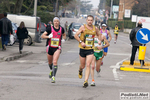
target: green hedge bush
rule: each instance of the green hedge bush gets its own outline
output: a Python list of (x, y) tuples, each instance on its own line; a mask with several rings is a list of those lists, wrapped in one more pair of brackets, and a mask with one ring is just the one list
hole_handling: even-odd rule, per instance
[(38, 11), (37, 14), (37, 16), (41, 18), (41, 22), (43, 22), (47, 24), (50, 20), (51, 21), (53, 22), (54, 15), (53, 15), (48, 12), (46, 12)]
[(109, 19), (108, 22), (109, 27), (110, 27), (114, 28), (116, 23), (117, 25), (118, 23), (118, 27), (122, 30), (125, 28), (132, 29), (136, 27), (136, 22), (131, 22), (131, 20), (118, 21), (113, 19)]

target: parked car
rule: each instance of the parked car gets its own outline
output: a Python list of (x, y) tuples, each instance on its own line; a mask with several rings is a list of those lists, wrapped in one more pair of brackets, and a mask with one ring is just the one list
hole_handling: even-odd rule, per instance
[(70, 24), (68, 30), (68, 35), (71, 40), (72, 38), (73, 40), (74, 36), (79, 29), (83, 24), (81, 23), (76, 23), (74, 22)]
[(28, 45), (30, 45), (34, 42), (40, 43), (41, 41), (40, 35), (41, 29), (41, 21), (40, 17), (31, 16), (19, 15), (12, 14), (8, 14), (7, 17), (9, 19), (13, 22), (18, 24), (18, 25), (22, 22), (20, 21), (24, 21), (26, 27), (28, 31), (28, 38), (24, 40), (24, 43)]
[(45, 23), (41, 22), (41, 34), (43, 34), (46, 30), (47, 25)]
[(11, 46), (14, 44), (15, 44), (15, 43), (17, 40), (17, 36), (16, 32), (17, 34), (17, 29), (18, 25), (15, 23), (11, 22), (12, 24), (12, 28), (13, 32), (12, 37), (10, 35), (10, 39), (8, 45)]

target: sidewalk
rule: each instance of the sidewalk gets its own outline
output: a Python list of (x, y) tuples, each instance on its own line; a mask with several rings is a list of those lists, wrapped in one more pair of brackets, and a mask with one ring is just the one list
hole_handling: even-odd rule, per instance
[(21, 55), (19, 52), (19, 47), (16, 45), (12, 46), (7, 46), (6, 51), (2, 51), (2, 48), (0, 48), (0, 62), (3, 61), (11, 61), (25, 56), (33, 53), (32, 51), (24, 51), (24, 49)]
[(2, 51), (2, 48), (0, 48), (0, 62), (5, 61), (10, 61), (21, 58), (22, 57), (35, 53), (41, 53), (44, 49), (45, 51), (45, 41), (41, 42), (43, 43), (35, 43), (35, 45), (31, 45), (31, 46), (24, 45), (23, 50), (21, 55), (19, 52), (19, 43), (16, 43), (12, 46), (8, 46), (6, 47), (6, 51)]

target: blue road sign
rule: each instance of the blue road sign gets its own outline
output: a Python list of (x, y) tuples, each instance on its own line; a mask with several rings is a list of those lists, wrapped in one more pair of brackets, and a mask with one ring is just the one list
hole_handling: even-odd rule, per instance
[(146, 28), (143, 28), (139, 30), (138, 31), (136, 35), (136, 37), (137, 41), (143, 44), (145, 44), (149, 42), (150, 42), (150, 30)]

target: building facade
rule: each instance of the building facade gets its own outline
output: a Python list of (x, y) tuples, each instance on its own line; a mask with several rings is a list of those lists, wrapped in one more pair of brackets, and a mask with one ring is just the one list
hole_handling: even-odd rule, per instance
[[(125, 9), (132, 10), (132, 8), (134, 5), (136, 1), (137, 0), (120, 0), (119, 3), (119, 10), (118, 17), (118, 21), (123, 21), (124, 16), (125, 12)], [(132, 11), (131, 10), (131, 12), (132, 12)]]

